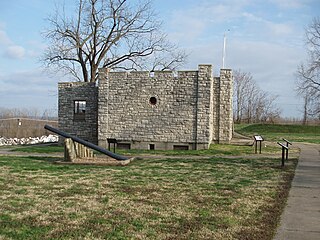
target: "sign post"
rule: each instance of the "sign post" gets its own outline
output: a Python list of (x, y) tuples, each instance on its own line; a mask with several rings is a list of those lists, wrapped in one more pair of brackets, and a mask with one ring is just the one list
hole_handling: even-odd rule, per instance
[(113, 144), (113, 152), (115, 153), (116, 152), (116, 148), (117, 140), (113, 138), (107, 138), (108, 144), (108, 150), (111, 151), (110, 148), (112, 147), (109, 145)]
[(288, 147), (279, 142), (276, 143), (282, 147), (282, 162), (281, 166), (284, 167), (285, 152), (286, 150), (288, 156)]
[(286, 148), (287, 146), (286, 153), (286, 160), (288, 160), (288, 153), (289, 145), (291, 145), (293, 144), (286, 139), (284, 137), (283, 139), (286, 143)]
[(260, 145), (260, 149), (259, 153), (261, 154), (261, 149), (262, 141), (263, 141), (265, 140), (261, 137), (263, 136), (258, 135), (254, 135), (255, 145), (255, 152), (257, 155), (258, 142)]

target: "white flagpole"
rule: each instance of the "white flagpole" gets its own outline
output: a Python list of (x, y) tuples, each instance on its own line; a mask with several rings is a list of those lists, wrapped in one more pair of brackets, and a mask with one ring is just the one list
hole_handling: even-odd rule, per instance
[[(223, 50), (222, 65), (222, 69), (225, 69), (225, 65), (226, 51), (226, 32), (224, 33), (223, 46)], [(227, 30), (230, 31), (230, 29)]]
[(223, 50), (222, 65), (222, 69), (225, 69), (225, 61), (226, 47), (226, 33), (224, 33), (223, 46)]

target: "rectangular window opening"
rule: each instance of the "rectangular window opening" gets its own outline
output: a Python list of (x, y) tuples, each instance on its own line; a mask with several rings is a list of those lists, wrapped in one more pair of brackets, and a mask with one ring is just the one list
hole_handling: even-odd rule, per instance
[(187, 145), (174, 145), (173, 148), (173, 150), (189, 150), (189, 146)]
[(75, 100), (74, 103), (74, 120), (85, 120), (86, 106), (86, 101), (82, 100)]
[(129, 143), (117, 143), (117, 149), (130, 150), (131, 148), (131, 144)]
[(149, 149), (151, 150), (155, 150), (155, 144), (149, 144)]

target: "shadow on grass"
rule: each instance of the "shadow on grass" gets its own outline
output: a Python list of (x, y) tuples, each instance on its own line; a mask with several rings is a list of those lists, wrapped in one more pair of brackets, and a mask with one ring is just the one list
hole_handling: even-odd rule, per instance
[(64, 150), (63, 146), (60, 146), (56, 144), (40, 144), (38, 145), (30, 145), (16, 146), (12, 149), (10, 151), (14, 152), (18, 152), (35, 153), (62, 153)]
[(63, 161), (64, 158), (56, 157), (52, 157), (36, 156), (27, 156), (29, 157), (24, 157), (31, 160), (46, 162), (50, 163), (54, 163), (59, 161)]

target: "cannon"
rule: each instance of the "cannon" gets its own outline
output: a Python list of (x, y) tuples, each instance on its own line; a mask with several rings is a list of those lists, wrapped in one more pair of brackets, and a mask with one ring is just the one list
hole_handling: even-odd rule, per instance
[(87, 147), (102, 153), (112, 158), (120, 161), (124, 161), (129, 159), (128, 157), (122, 156), (109, 151), (101, 147), (89, 142), (79, 138), (75, 136), (73, 136), (67, 133), (48, 125), (45, 125), (44, 128), (63, 137), (72, 139), (72, 140), (81, 144)]

